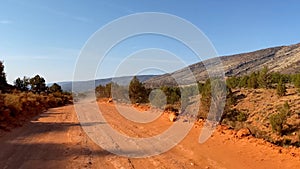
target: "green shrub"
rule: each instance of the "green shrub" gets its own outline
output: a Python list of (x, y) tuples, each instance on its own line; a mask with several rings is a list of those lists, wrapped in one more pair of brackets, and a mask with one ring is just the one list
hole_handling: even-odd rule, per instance
[(179, 102), (181, 97), (181, 93), (179, 88), (177, 87), (172, 87), (164, 86), (162, 87), (161, 88), (161, 89), (165, 94), (167, 98), (167, 104), (175, 104)]
[(12, 116), (16, 116), (18, 114), (23, 110), (22, 107), (22, 103), (20, 101), (20, 97), (19, 95), (9, 94), (5, 94), (4, 102), (4, 106), (11, 110), (11, 114)]
[(226, 83), (228, 87), (233, 89), (239, 86), (239, 79), (236, 77), (235, 76), (228, 78), (226, 81)]
[(245, 112), (242, 112), (236, 109), (232, 109), (234, 110), (229, 110), (225, 112), (224, 113), (222, 117), (222, 122), (223, 120), (225, 121), (229, 121), (234, 122), (238, 121), (239, 122), (243, 122), (247, 120), (248, 116)]
[(239, 85), (237, 85), (241, 88), (245, 88), (248, 87), (248, 83), (249, 77), (250, 76), (246, 75), (242, 77), (241, 77), (239, 81)]
[(269, 119), (270, 121), (271, 126), (273, 131), (276, 132), (281, 135), (283, 134), (283, 126), (286, 121), (287, 117), (287, 113), (282, 111), (281, 112), (274, 114), (271, 115)]
[(292, 81), (295, 86), (295, 87), (300, 88), (300, 74), (294, 74), (296, 75), (292, 75)]
[(129, 97), (131, 101), (131, 103), (135, 104), (136, 103), (145, 103), (149, 102), (148, 99), (148, 93), (146, 89), (142, 83), (139, 80), (136, 76), (134, 76), (129, 85)]
[(286, 92), (286, 87), (284, 83), (283, 84), (283, 79), (280, 79), (280, 80), (277, 86), (277, 91), (276, 89), (278, 96), (285, 96), (287, 91)]
[(261, 69), (257, 75), (257, 79), (258, 87), (267, 89), (271, 87), (272, 79), (272, 77), (267, 66), (265, 66), (262, 70)]
[(251, 74), (247, 82), (247, 86), (248, 88), (252, 88), (255, 89), (259, 87), (258, 78), (258, 74), (255, 72), (251, 73)]
[(248, 115), (247, 114), (243, 112), (239, 112), (239, 114), (235, 117), (237, 117), (237, 121), (242, 122), (246, 121), (248, 117)]

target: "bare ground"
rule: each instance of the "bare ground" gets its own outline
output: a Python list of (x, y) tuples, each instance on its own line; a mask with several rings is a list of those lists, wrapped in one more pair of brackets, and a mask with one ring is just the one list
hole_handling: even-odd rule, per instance
[[(264, 141), (250, 137), (245, 137), (241, 139), (236, 138), (234, 131), (228, 130), (220, 126), (210, 139), (203, 144), (198, 144), (198, 139), (201, 129), (201, 124), (195, 125), (185, 139), (178, 145), (166, 153), (157, 156), (146, 158), (131, 158), (119, 157), (104, 150), (89, 139), (80, 127), (73, 106), (67, 106), (59, 108), (52, 109), (41, 115), (24, 126), (5, 134), (0, 137), (0, 168), (77, 168), (98, 168), (109, 169), (113, 168), (136, 169), (158, 168), (165, 169), (171, 168), (178, 169), (182, 168), (209, 169), (236, 169), (270, 169), (295, 169), (300, 167), (300, 150), (295, 148), (283, 148), (272, 145)], [(154, 122), (143, 124), (134, 123), (127, 120), (120, 116), (112, 104), (103, 103), (99, 103), (100, 108), (108, 122), (116, 129), (122, 133), (137, 137), (148, 137), (159, 133), (166, 129), (171, 125), (166, 114), (164, 114)], [(126, 112), (126, 106), (122, 106), (125, 110)]]

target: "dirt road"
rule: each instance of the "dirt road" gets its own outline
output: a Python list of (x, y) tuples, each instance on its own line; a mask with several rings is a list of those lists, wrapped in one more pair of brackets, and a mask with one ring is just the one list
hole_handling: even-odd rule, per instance
[[(287, 149), (277, 147), (260, 140), (250, 137), (241, 139), (237, 139), (232, 131), (228, 130), (217, 130), (210, 139), (203, 144), (198, 144), (198, 139), (201, 127), (196, 124), (186, 138), (178, 145), (169, 151), (157, 156), (146, 158), (130, 158), (120, 157), (104, 150), (91, 141), (82, 130), (76, 116), (73, 106), (66, 106), (60, 108), (52, 109), (20, 128), (14, 130), (0, 137), (0, 168), (42, 168), (72, 168), (127, 169), (138, 169), (157, 168), (166, 169), (170, 168), (178, 169), (182, 168), (209, 169), (254, 169), (252, 168), (261, 169), (298, 169), (300, 166), (300, 156), (299, 149), (291, 148)], [(112, 127), (122, 133), (135, 137), (149, 137), (160, 133), (168, 128), (172, 123), (168, 121), (168, 117), (164, 114), (154, 122), (144, 124), (140, 124), (128, 121), (118, 114), (113, 104), (98, 103), (105, 117)], [(126, 110), (126, 105), (122, 107)]]

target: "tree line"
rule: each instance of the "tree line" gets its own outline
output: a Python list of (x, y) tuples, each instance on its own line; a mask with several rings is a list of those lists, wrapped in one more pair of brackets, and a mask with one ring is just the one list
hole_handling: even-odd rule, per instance
[[(134, 104), (149, 103), (149, 96), (152, 89), (147, 89), (141, 81), (135, 76), (134, 76), (132, 80), (130, 82), (128, 86), (123, 86), (119, 85), (116, 83), (112, 82), (105, 85), (100, 85), (96, 87), (95, 91), (98, 98), (110, 98), (112, 97), (120, 101), (125, 102), (129, 102)], [(161, 90), (165, 93), (167, 101), (167, 104), (174, 104), (180, 101), (181, 94), (180, 92), (180, 88), (178, 87), (170, 87), (164, 86), (159, 89)]]
[(34, 93), (39, 93), (37, 94), (43, 93), (41, 92), (48, 93), (63, 92), (61, 86), (56, 83), (52, 84), (49, 88), (46, 84), (45, 81), (45, 79), (39, 75), (37, 75), (31, 78), (29, 78), (24, 76), (21, 80), (21, 78), (17, 78), (14, 82), (14, 86), (17, 90), (22, 91), (30, 91)]
[(12, 85), (8, 84), (6, 78), (6, 74), (4, 71), (4, 65), (2, 61), (0, 61), (0, 91), (4, 93), (8, 93), (13, 91), (14, 90), (24, 92), (32, 92), (37, 94), (46, 93), (57, 93), (55, 92), (61, 93), (63, 92), (61, 86), (56, 83), (52, 84), (49, 88), (46, 84), (46, 82), (44, 78), (39, 75), (37, 75), (31, 78), (25, 76), (22, 78), (18, 77), (13, 83), (15, 83)]
[[(225, 93), (226, 98), (224, 114), (222, 119), (228, 118), (228, 114), (232, 113), (229, 107), (237, 103), (237, 99), (234, 95), (232, 91), (233, 89), (242, 88), (256, 89), (260, 88), (269, 89), (276, 89), (278, 95), (282, 96), (286, 95), (286, 85), (291, 84), (300, 89), (300, 74), (283, 74), (276, 72), (270, 72), (269, 67), (265, 67), (259, 71), (253, 72), (249, 75), (227, 77), (225, 82), (226, 94)], [(200, 103), (201, 101), (201, 108), (198, 114), (198, 118), (206, 119), (208, 113), (210, 109), (212, 96), (212, 86), (220, 84), (220, 80), (216, 79), (208, 79), (204, 82), (198, 82), (196, 88), (192, 86), (185, 86), (181, 87), (173, 86), (163, 86), (157, 89), (162, 91), (166, 98), (166, 103), (170, 105), (176, 105), (185, 104), (189, 100), (181, 100), (187, 96), (194, 96), (200, 94), (201, 96)], [(113, 95), (118, 97), (113, 98), (123, 98), (119, 101), (125, 101), (129, 103), (149, 103), (149, 95), (153, 89), (148, 89), (144, 87), (143, 83), (141, 83), (137, 77), (133, 77), (133, 78), (128, 86), (121, 86), (114, 83), (110, 83), (105, 85), (99, 85), (96, 89), (96, 93), (98, 98), (109, 98)], [(155, 97), (157, 104), (162, 103), (164, 98), (159, 92), (158, 95), (151, 96), (152, 98)], [(245, 115), (238, 112), (234, 112), (236, 118), (243, 120), (245, 119)]]
[(263, 68), (263, 69), (259, 71), (253, 72), (249, 75), (247, 75), (236, 77), (237, 76), (230, 77), (226, 80), (227, 86), (232, 89), (237, 88), (246, 88), (255, 89), (259, 88), (270, 89), (276, 89), (279, 96), (283, 96), (286, 95), (286, 86), (287, 84), (291, 84), (295, 87), (299, 89), (300, 87), (300, 73), (292, 74), (282, 74), (278, 72), (272, 72), (271, 73), (267, 66)]

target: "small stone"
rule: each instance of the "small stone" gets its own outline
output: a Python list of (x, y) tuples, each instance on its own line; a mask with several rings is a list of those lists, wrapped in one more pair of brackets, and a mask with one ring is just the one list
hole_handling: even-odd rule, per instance
[(108, 103), (112, 103), (113, 101), (112, 97), (111, 99), (110, 97), (107, 102)]
[(248, 136), (251, 134), (250, 130), (247, 128), (242, 128), (244, 129), (240, 129), (236, 134), (237, 137), (240, 138)]
[(173, 122), (177, 119), (177, 117), (174, 113), (170, 113), (172, 114), (169, 114), (169, 119), (172, 123)]

